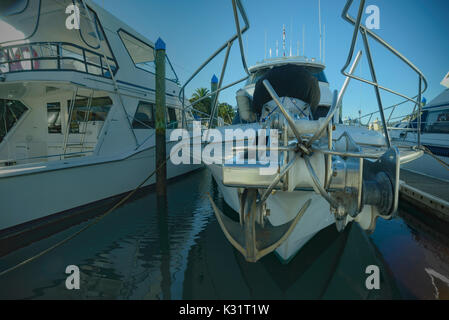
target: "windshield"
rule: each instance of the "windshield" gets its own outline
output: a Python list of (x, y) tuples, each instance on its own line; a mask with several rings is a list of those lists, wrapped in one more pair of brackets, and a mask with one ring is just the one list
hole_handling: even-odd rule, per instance
[[(264, 68), (266, 69), (260, 69), (251, 74), (249, 78), (246, 83), (246, 85), (249, 85), (257, 83), (266, 73), (266, 72), (271, 69), (268, 68)], [(324, 71), (316, 72), (317, 71), (314, 67), (313, 70), (308, 70), (311, 71), (313, 76), (320, 82), (328, 83), (328, 81)]]

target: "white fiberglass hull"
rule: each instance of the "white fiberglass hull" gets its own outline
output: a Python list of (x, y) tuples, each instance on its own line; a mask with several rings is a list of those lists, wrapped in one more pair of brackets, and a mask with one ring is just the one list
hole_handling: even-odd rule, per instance
[[(321, 196), (313, 192), (282, 192), (278, 191), (267, 200), (267, 206), (270, 210), (270, 215), (268, 219), (273, 226), (278, 226), (286, 223), (294, 219), (304, 204), (310, 199), (312, 199), (310, 206), (285, 242), (277, 248), (275, 252), (283, 263), (289, 262), (303, 246), (319, 232), (335, 222), (335, 218), (330, 212), (330, 206)], [(208, 168), (211, 172), (226, 202), (234, 211), (239, 212), (239, 200), (237, 188), (227, 187), (222, 184), (222, 167), (218, 165), (208, 165)]]
[[(93, 163), (47, 171), (39, 171), (34, 173), (8, 176), (0, 176), (1, 213), (0, 218), (0, 231), (38, 219), (92, 203), (133, 190), (147, 177), (155, 170), (155, 148), (153, 147), (121, 160)], [(167, 161), (167, 178), (170, 179), (200, 168), (202, 165), (175, 165)], [(143, 185), (148, 186), (155, 183), (156, 179), (155, 175)], [(166, 147), (169, 151), (172, 144)]]

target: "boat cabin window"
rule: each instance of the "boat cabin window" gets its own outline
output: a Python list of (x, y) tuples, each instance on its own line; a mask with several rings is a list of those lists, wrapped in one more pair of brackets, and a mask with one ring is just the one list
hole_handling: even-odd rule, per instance
[(133, 36), (120, 29), (118, 33), (132, 60), (134, 62), (135, 66), (144, 70), (149, 71), (153, 73), (155, 72), (155, 67), (154, 58), (155, 60), (154, 48), (139, 40)]
[(24, 40), (32, 36), (38, 25), (39, 19), (39, 12), (41, 4), (41, 1), (19, 0), (2, 0), (0, 3), (0, 30), (2, 31), (0, 34), (0, 43), (4, 44), (10, 42)]
[[(156, 72), (155, 67), (155, 52), (153, 47), (147, 44), (124, 31), (120, 29), (118, 33), (134, 64), (136, 67), (154, 74)], [(174, 82), (179, 84), (179, 79), (167, 55), (166, 56), (166, 79)]]
[[(104, 122), (106, 119), (112, 105), (112, 100), (108, 97), (96, 97), (91, 99), (89, 98), (82, 98), (76, 99), (74, 104), (71, 118), (70, 133), (73, 134), (84, 133), (80, 131), (80, 124), (88, 122)], [(70, 99), (67, 103), (69, 110), (72, 105), (72, 101)]]
[(449, 108), (437, 111), (430, 111), (427, 116), (426, 123), (424, 130), (424, 132), (431, 133), (449, 133)]
[(146, 102), (139, 102), (139, 104), (136, 111), (133, 122), (133, 128), (136, 129), (146, 129), (155, 128), (154, 105), (154, 104)]
[(19, 101), (13, 100), (0, 99), (0, 144), (5, 137), (11, 130), (16, 124), (28, 109), (26, 106)]
[(4, 1), (0, 2), (0, 9), (1, 15), (5, 16), (9, 16), (16, 15), (21, 13), (25, 10), (28, 5), (29, 0), (15, 0), (11, 1)]
[[(246, 85), (256, 84), (265, 74), (269, 69), (265, 68), (252, 73), (247, 81)], [(318, 70), (314, 68), (313, 67), (312, 75), (320, 82), (328, 83), (328, 81), (324, 71), (315, 72), (313, 72)]]
[(178, 127), (177, 117), (176, 114), (176, 110), (173, 108), (169, 107), (168, 109), (167, 107), (167, 118), (166, 116), (167, 122), (167, 128), (173, 129)]
[(61, 120), (61, 104), (58, 102), (54, 103), (48, 103), (47, 106), (47, 113), (48, 129), (48, 133), (53, 134), (60, 134), (62, 133)]
[[(155, 106), (153, 103), (145, 102), (140, 102), (137, 108), (132, 125), (134, 129), (148, 129), (155, 128)], [(173, 129), (178, 127), (178, 121), (176, 112), (176, 108), (168, 107), (166, 113), (166, 124), (168, 129)]]
[(311, 74), (316, 78), (317, 78), (319, 82), (329, 83), (328, 82), (327, 78), (326, 76), (324, 72), (325, 71), (320, 71), (322, 72)]

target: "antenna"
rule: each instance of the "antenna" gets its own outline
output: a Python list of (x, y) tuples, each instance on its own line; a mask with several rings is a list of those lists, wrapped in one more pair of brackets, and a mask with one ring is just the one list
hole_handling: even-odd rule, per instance
[(323, 64), (325, 64), (325, 59), (326, 49), (325, 45), (326, 45), (325, 41), (326, 37), (325, 39), (326, 35), (326, 31), (325, 24), (323, 24)]
[(286, 44), (286, 38), (285, 23), (283, 26), (283, 55), (285, 58)]
[(303, 56), (305, 56), (305, 25), (303, 25)]
[(292, 47), (293, 31), (292, 25), (293, 23), (293, 18), (291, 18), (290, 31), (290, 57), (292, 57)]
[(320, 41), (320, 60), (322, 60), (322, 30), (321, 25), (322, 27), (321, 20), (321, 11), (320, 0), (318, 0), (319, 18), (319, 25)]
[(265, 54), (264, 59), (268, 58), (267, 57), (267, 32), (265, 29)]

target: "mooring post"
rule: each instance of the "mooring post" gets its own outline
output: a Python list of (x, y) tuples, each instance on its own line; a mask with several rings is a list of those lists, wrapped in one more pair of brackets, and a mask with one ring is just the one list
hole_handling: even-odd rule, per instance
[(156, 171), (156, 192), (158, 197), (166, 197), (167, 193), (166, 188), (166, 180), (167, 176), (166, 167), (166, 106), (165, 72), (166, 74), (165, 66), (166, 46), (164, 41), (159, 37), (155, 45), (156, 49)]
[[(209, 123), (211, 123), (211, 127), (213, 127), (215, 122), (215, 107), (217, 103), (218, 105), (218, 101), (216, 101), (217, 98), (217, 94), (213, 94), (211, 97), (211, 113), (212, 121)], [(217, 91), (218, 87), (218, 79), (215, 74), (214, 74), (211, 80), (211, 92), (213, 92)], [(218, 118), (218, 110), (217, 112), (217, 120)], [(218, 119), (217, 122), (218, 124)]]

